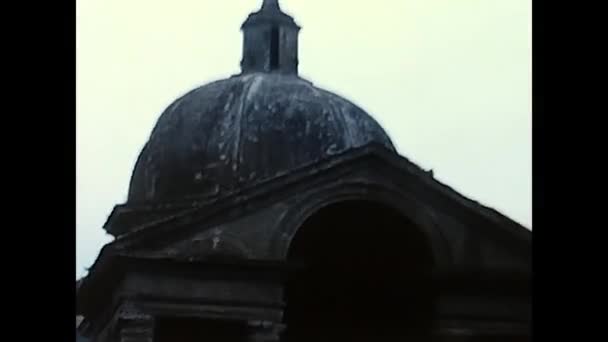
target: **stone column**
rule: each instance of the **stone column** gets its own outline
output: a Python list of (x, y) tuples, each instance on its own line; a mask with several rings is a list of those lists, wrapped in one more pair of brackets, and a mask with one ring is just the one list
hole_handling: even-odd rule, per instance
[(267, 321), (249, 321), (248, 323), (249, 333), (247, 341), (250, 342), (280, 342), (281, 338), (281, 335), (285, 328), (283, 324)]

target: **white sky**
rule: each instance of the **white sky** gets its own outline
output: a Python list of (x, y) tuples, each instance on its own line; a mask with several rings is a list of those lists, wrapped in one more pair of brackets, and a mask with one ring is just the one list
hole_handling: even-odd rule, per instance
[[(300, 37), (300, 74), (320, 87), (336, 92), (367, 110), (388, 132), (400, 153), (426, 169), (434, 169), (435, 177), (467, 196), (496, 209), (531, 229), (531, 0), (281, 0), (281, 7), (303, 27)], [(114, 204), (125, 202), (132, 168), (159, 115), (176, 98), (197, 86), (238, 73), (242, 43), (239, 27), (248, 14), (259, 8), (262, 0), (77, 0), (77, 276), (84, 275), (84, 269), (92, 264), (103, 244), (111, 240), (101, 229)]]

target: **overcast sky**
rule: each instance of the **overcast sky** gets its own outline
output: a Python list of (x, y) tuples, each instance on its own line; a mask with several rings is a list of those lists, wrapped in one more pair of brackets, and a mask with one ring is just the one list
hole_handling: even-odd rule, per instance
[[(366, 110), (385, 128), (401, 154), (426, 169), (433, 169), (436, 178), (471, 198), (496, 209), (531, 229), (531, 0), (281, 0), (281, 6), (303, 27), (300, 37), (300, 74), (321, 87), (342, 95)], [(77, 0), (77, 277), (93, 263), (102, 245), (112, 239), (103, 232), (102, 226), (114, 205), (125, 202), (130, 177), (135, 161), (160, 113), (176, 98), (197, 86), (238, 73), (242, 43), (240, 25), (249, 13), (259, 8), (262, 0)]]

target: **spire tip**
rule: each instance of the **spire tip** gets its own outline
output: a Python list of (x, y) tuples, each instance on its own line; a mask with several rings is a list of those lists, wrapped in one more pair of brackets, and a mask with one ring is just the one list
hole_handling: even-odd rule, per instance
[(273, 9), (280, 10), (279, 1), (277, 0), (264, 0), (262, 6), (261, 10), (268, 10)]

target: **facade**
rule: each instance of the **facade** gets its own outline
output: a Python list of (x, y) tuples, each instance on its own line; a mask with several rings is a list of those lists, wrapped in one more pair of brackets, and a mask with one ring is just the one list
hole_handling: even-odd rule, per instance
[(78, 333), (93, 342), (238, 341), (361, 341), (403, 340), (432, 341), (529, 341), (531, 337), (531, 232), (512, 220), (455, 192), (397, 153), (389, 137), (371, 116), (349, 101), (317, 87), (298, 75), (298, 24), (280, 9), (278, 1), (265, 0), (260, 10), (250, 15), (242, 26), (244, 41), (240, 74), (197, 88), (174, 102), (161, 115), (134, 167), (127, 203), (115, 207), (104, 228), (117, 239), (105, 246), (88, 274), (77, 286), (77, 314), (85, 318), (77, 325)]

